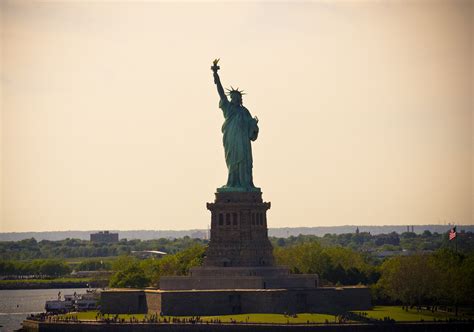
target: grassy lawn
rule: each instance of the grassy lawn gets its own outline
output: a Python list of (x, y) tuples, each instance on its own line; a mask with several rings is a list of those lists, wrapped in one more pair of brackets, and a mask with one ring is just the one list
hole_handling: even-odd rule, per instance
[(282, 314), (248, 314), (232, 315), (214, 316), (210, 316), (202, 317), (202, 319), (207, 320), (211, 320), (220, 319), (221, 322), (230, 322), (232, 319), (238, 322), (261, 323), (269, 323), (286, 324), (287, 322), (295, 324), (298, 323), (307, 323), (308, 321), (311, 323), (323, 323), (327, 320), (329, 322), (335, 322), (335, 316), (326, 314), (308, 313), (302, 313), (297, 315), (297, 317), (292, 317), (286, 316)]
[(384, 317), (389, 317), (397, 321), (418, 321), (425, 320), (423, 321), (443, 320), (451, 318), (454, 318), (454, 314), (450, 313), (436, 311), (433, 313), (428, 310), (424, 310), (418, 311), (414, 308), (407, 311), (403, 309), (399, 306), (375, 306), (373, 310), (361, 311), (353, 311), (356, 312), (366, 312), (368, 317), (376, 319), (384, 319)]
[[(233, 321), (232, 320), (239, 322), (260, 323), (271, 323), (286, 324), (287, 322), (292, 323), (307, 323), (308, 321), (311, 323), (323, 323), (327, 320), (329, 322), (335, 322), (335, 316), (326, 314), (302, 313), (303, 314), (298, 314), (296, 318), (285, 316), (281, 314), (245, 314), (233, 315), (211, 316), (202, 316), (200, 320), (206, 321), (219, 320), (224, 323)], [(89, 311), (63, 315), (63, 317), (71, 316), (75, 316), (80, 320), (95, 320), (98, 311)], [(141, 320), (144, 318), (145, 314), (136, 314), (132, 315), (124, 314), (120, 314), (118, 318), (123, 318), (127, 320), (132, 317)], [(174, 317), (168, 316), (164, 316), (163, 318), (169, 319)], [(190, 318), (183, 316), (178, 318), (182, 319), (184, 318)], [(110, 317), (114, 317), (116, 315), (110, 315)], [(106, 314), (105, 317), (109, 317)]]
[[(205, 321), (219, 320), (223, 323), (234, 321), (240, 322), (257, 323), (293, 324), (304, 323), (323, 323), (327, 322), (332, 323), (336, 322), (336, 317), (333, 315), (313, 313), (302, 313), (294, 317), (289, 317), (282, 314), (246, 314), (232, 315), (210, 316), (202, 316), (200, 320)], [(375, 306), (372, 310), (354, 312), (366, 312), (368, 317), (376, 319), (383, 319), (387, 316), (396, 321), (407, 322), (432, 321), (436, 318), (436, 320), (443, 320), (455, 317), (452, 313), (438, 312), (433, 312), (425, 310), (419, 312), (415, 309), (405, 311), (399, 306)], [(96, 320), (97, 311), (89, 311), (63, 315), (63, 317), (74, 316), (81, 320)], [(128, 321), (131, 317), (141, 320), (147, 315), (143, 314), (119, 314), (119, 318), (124, 319)], [(166, 318), (168, 320), (173, 316), (165, 316), (160, 319)], [(182, 316), (176, 318), (191, 318), (188, 316)], [(115, 315), (106, 315), (104, 317), (114, 317)], [(466, 315), (464, 318), (468, 318)]]

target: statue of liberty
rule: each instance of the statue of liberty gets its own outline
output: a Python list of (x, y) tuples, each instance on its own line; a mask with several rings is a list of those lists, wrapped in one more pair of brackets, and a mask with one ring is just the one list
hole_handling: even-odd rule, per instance
[(253, 163), (252, 157), (251, 142), (257, 139), (259, 129), (257, 123), (259, 122), (257, 117), (253, 118), (248, 110), (242, 104), (242, 98), (243, 92), (238, 89), (231, 88), (228, 92), (231, 101), (229, 101), (219, 78), (218, 71), (221, 67), (217, 66), (219, 59), (215, 59), (213, 63), (212, 69), (217, 90), (220, 97), (219, 107), (222, 109), (225, 120), (222, 127), (223, 137), (223, 142), (225, 153), (225, 158), (228, 170), (228, 175), (227, 184), (222, 187), (217, 189), (218, 192), (230, 192), (237, 191), (241, 192), (256, 191), (260, 191), (260, 189), (255, 187), (253, 183), (252, 173)]

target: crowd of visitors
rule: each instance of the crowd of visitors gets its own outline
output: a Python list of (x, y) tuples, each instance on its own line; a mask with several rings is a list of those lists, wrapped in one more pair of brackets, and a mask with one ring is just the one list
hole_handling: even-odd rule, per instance
[[(140, 319), (134, 316), (124, 317), (124, 315), (114, 314), (102, 314), (98, 312), (94, 319), (79, 319), (78, 315), (72, 314), (41, 313), (28, 315), (27, 319), (44, 322), (57, 323), (77, 323), (92, 324), (96, 323), (115, 324), (230, 324), (249, 324), (250, 317), (248, 316), (243, 320), (238, 321), (232, 318), (228, 321), (222, 322), (220, 318), (203, 319), (199, 316), (183, 317), (169, 317), (158, 314), (145, 315)], [(386, 317), (377, 319), (373, 318), (369, 318), (366, 312), (349, 312), (342, 314), (336, 315), (334, 322), (329, 322), (327, 319), (324, 324), (329, 324), (333, 323), (341, 324), (353, 323), (386, 324), (390, 324), (397, 323), (392, 318)], [(460, 318), (456, 319), (450, 318), (444, 319), (433, 319), (433, 322), (474, 322), (469, 318)], [(297, 314), (284, 314), (287, 319), (287, 324), (290, 324), (290, 318), (298, 318)], [(306, 324), (316, 324), (308, 320)]]

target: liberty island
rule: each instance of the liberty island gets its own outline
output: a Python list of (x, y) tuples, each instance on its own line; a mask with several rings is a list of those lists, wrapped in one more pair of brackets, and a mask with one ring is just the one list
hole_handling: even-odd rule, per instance
[[(243, 106), (241, 90), (231, 88), (227, 97), (220, 81), (218, 59), (211, 66), (220, 99), (219, 106), (223, 113), (224, 123), (222, 127), (224, 151), (228, 174), (226, 184), (216, 189), (214, 201), (206, 205), (211, 214), (210, 239), (201, 266), (190, 268), (188, 275), (170, 276), (160, 276), (158, 288), (134, 289), (129, 288), (107, 289), (101, 292), (100, 311), (85, 312), (81, 319), (74, 313), (68, 316), (41, 314), (31, 317), (23, 322), (23, 331), (140, 331), (153, 331), (158, 329), (165, 331), (309, 331), (315, 328), (327, 331), (371, 331), (385, 329), (419, 331), (431, 330), (446, 331), (459, 327), (470, 328), (469, 324), (459, 323), (455, 326), (451, 323), (428, 322), (412, 323), (400, 323), (387, 325), (386, 321), (373, 325), (376, 321), (354, 311), (372, 311), (370, 288), (363, 286), (321, 287), (318, 274), (291, 273), (288, 267), (278, 265), (273, 254), (273, 248), (268, 236), (268, 226), (267, 213), (271, 206), (270, 202), (263, 202), (262, 191), (253, 184), (253, 162), (251, 145), (259, 136), (258, 120)], [(266, 317), (265, 324), (250, 322), (258, 317)], [(125, 318), (119, 314), (130, 314), (134, 316)], [(319, 322), (311, 321), (319, 318)]]
[[(267, 213), (271, 206), (270, 202), (263, 202), (261, 189), (254, 185), (252, 172), (253, 162), (251, 144), (259, 137), (258, 117), (252, 117), (248, 109), (243, 106), (242, 98), (243, 92), (232, 88), (228, 91), (229, 100), (220, 81), (218, 60), (214, 60), (212, 70), (219, 97), (219, 108), (223, 111), (224, 123), (222, 127), (224, 151), (228, 174), (226, 184), (216, 189), (214, 201), (206, 205), (211, 214), (210, 240), (201, 266), (190, 268), (187, 276), (161, 276), (159, 282), (159, 288), (135, 289), (107, 289), (101, 292), (100, 305), (100, 315), (135, 314), (146, 314), (157, 318), (167, 316), (203, 316), (253, 314), (273, 314), (324, 313), (338, 315), (353, 310), (368, 310), (372, 308), (370, 290), (366, 287), (320, 287), (318, 274), (292, 274), (287, 266), (277, 266), (273, 253), (273, 248), (268, 236)], [(42, 330), (57, 331), (62, 328), (53, 322), (40, 323), (29, 321), (23, 324), (25, 331), (36, 331), (41, 324)], [(148, 325), (134, 325), (132, 321), (131, 328), (139, 326), (144, 331)], [(275, 325), (267, 330), (276, 330)], [(104, 327), (98, 323), (97, 328)]]

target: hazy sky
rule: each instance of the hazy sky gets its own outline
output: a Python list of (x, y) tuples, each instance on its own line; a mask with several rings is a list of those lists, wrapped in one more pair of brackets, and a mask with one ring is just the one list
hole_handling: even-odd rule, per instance
[(260, 119), (260, 137), (253, 143), (255, 184), (262, 188), (264, 200), (273, 202), (268, 217), (270, 227), (300, 226), (452, 223), (473, 224), (474, 1), (365, 1), (186, 3), (86, 1), (0, 1), (1, 18), (2, 176), (0, 231), (107, 229), (177, 229), (206, 228), (211, 218), (204, 204), (213, 200), (215, 189), (227, 181), (221, 130), (223, 119), (210, 67), (214, 58), (220, 57), (222, 84), (245, 89), (244, 105)]

